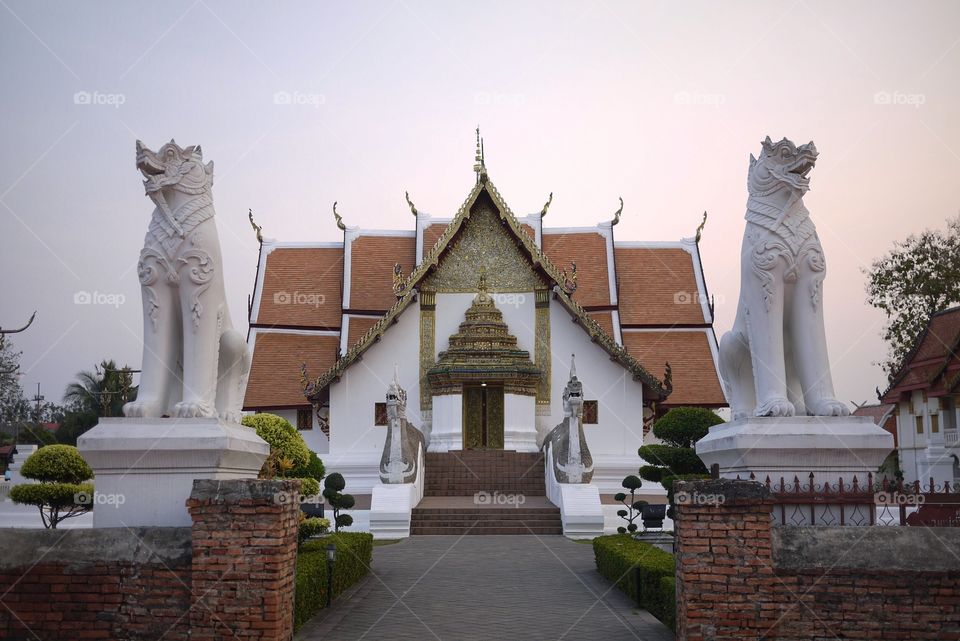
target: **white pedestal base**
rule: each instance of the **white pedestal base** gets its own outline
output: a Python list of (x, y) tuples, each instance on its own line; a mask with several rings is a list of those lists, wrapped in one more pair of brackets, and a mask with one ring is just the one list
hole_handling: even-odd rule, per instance
[(221, 479), (256, 478), (270, 448), (251, 428), (214, 419), (136, 418), (105, 418), (78, 439), (78, 448), (95, 473), (95, 501), (93, 515), (94, 527), (155, 526), (181, 527), (192, 525), (185, 503), (191, 492), (194, 479)]
[(750, 417), (711, 427), (708, 435), (696, 443), (696, 452), (709, 469), (713, 464), (719, 464), (721, 477), (748, 479), (753, 472), (757, 481), (763, 482), (769, 476), (772, 483), (779, 484), (781, 477), (789, 484), (797, 477), (804, 484), (808, 483), (811, 471), (815, 476), (815, 482), (836, 484), (841, 477), (846, 485), (856, 476), (861, 485), (866, 483), (868, 473), (875, 473), (894, 446), (893, 436), (878, 426), (868, 417)]

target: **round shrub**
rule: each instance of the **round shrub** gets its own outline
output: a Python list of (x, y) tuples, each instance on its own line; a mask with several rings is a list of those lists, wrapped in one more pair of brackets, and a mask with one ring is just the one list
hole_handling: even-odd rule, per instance
[(325, 467), (322, 461), (315, 452), (310, 451), (308, 465), (294, 468), (290, 474), (292, 477), (301, 478), (309, 478), (318, 481), (322, 481), (326, 474)]
[(24, 477), (44, 483), (79, 484), (92, 478), (93, 471), (82, 457), (76, 447), (67, 445), (47, 445), (39, 449), (28, 457), (21, 469), (21, 473)]
[(304, 439), (290, 422), (279, 416), (267, 413), (260, 413), (243, 417), (242, 424), (253, 428), (260, 437), (270, 445), (272, 457), (289, 460), (294, 469), (307, 466), (310, 462), (310, 451)]
[(670, 410), (654, 423), (653, 430), (654, 435), (669, 445), (684, 448), (691, 448), (695, 442), (704, 437), (708, 432), (710, 427), (725, 422), (718, 415), (709, 409), (698, 407), (678, 407)]

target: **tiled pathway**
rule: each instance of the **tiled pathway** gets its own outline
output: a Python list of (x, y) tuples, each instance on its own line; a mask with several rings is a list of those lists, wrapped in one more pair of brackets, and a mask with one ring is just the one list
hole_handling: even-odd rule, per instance
[(560, 536), (415, 536), (395, 544), (374, 548), (373, 573), (356, 588), (336, 601), (329, 612), (323, 611), (297, 634), (297, 641), (463, 640), (532, 641), (563, 639), (615, 641), (620, 640), (673, 641), (674, 635), (650, 614), (635, 607), (629, 599), (596, 572), (591, 545), (574, 542)]

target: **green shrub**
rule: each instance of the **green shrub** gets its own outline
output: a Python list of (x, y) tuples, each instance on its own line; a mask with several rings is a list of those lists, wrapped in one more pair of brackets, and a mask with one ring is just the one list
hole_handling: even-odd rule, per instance
[(257, 434), (270, 445), (271, 455), (276, 454), (277, 459), (284, 459), (290, 462), (290, 470), (307, 466), (310, 462), (310, 451), (303, 438), (290, 422), (279, 416), (267, 413), (259, 413), (243, 417), (242, 424), (246, 426), (254, 428)]
[(294, 626), (298, 629), (326, 605), (327, 589), (327, 568), (326, 545), (333, 542), (337, 550), (333, 576), (333, 597), (335, 598), (366, 575), (372, 562), (373, 538), (370, 533), (348, 533), (344, 532), (309, 541), (302, 545), (298, 554), (296, 571), (295, 614)]
[(654, 435), (667, 444), (675, 447), (690, 448), (708, 433), (710, 427), (725, 422), (717, 414), (707, 408), (697, 407), (678, 407), (670, 410), (654, 423), (653, 430)]
[[(601, 575), (612, 581), (634, 601), (666, 624), (672, 627), (675, 619), (675, 588), (670, 590), (675, 574), (675, 559), (673, 555), (647, 543), (635, 540), (629, 535), (618, 534), (594, 538), (593, 545), (597, 568)], [(637, 594), (636, 568), (640, 573), (640, 595)], [(662, 580), (670, 579), (670, 586)]]
[[(294, 468), (290, 473), (292, 477), (299, 478), (310, 478), (318, 481), (322, 481), (326, 474), (325, 467), (322, 461), (315, 452), (310, 451), (308, 465)], [(319, 483), (318, 490), (319, 492)]]
[(21, 473), (24, 477), (46, 483), (55, 483), (78, 484), (93, 478), (93, 471), (79, 453), (76, 447), (65, 445), (49, 445), (40, 448), (28, 457), (21, 469)]
[(329, 530), (330, 524), (329, 519), (320, 517), (309, 517), (300, 521), (298, 533), (298, 541), (301, 543), (312, 537), (325, 533)]
[(340, 473), (331, 473), (324, 481), (324, 488), (322, 495), (333, 510), (335, 531), (339, 532), (341, 528), (348, 527), (353, 524), (353, 518), (348, 514), (342, 514), (342, 510), (352, 508), (355, 504), (355, 499), (352, 495), (340, 493), (345, 487), (345, 479)]

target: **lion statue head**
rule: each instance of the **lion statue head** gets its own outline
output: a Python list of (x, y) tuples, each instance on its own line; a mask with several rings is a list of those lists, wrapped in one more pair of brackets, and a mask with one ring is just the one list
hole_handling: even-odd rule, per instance
[(138, 140), (136, 144), (136, 166), (145, 178), (144, 185), (147, 195), (169, 189), (191, 194), (201, 193), (212, 186), (213, 166), (212, 160), (204, 166), (202, 159), (202, 151), (199, 145), (182, 148), (172, 139), (155, 152), (146, 147)]
[(810, 181), (808, 175), (814, 167), (818, 153), (813, 142), (798, 146), (791, 141), (785, 138), (774, 144), (769, 136), (761, 143), (762, 147), (759, 158), (755, 158), (751, 153), (748, 175), (748, 191), (750, 195), (763, 196), (785, 188), (798, 192), (801, 196), (809, 190)]

